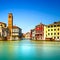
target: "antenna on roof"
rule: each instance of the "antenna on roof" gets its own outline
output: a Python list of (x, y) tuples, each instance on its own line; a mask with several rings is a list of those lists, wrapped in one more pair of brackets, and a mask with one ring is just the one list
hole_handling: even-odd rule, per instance
[(41, 25), (42, 23), (42, 19), (40, 23)]

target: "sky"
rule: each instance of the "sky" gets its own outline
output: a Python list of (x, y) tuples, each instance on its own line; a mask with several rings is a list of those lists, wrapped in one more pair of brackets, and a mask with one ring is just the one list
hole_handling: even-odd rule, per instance
[(45, 24), (47, 24), (45, 25), (50, 24), (54, 22), (60, 21), (60, 0), (0, 0), (0, 22), (6, 22), (4, 23), (8, 24), (8, 13), (12, 13), (13, 15), (13, 24), (21, 28), (23, 33), (25, 33), (29, 31), (34, 28), (35, 28), (35, 26), (41, 23)]

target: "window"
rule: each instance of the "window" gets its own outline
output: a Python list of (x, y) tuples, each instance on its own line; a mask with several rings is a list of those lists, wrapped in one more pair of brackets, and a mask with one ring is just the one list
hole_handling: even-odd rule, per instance
[(59, 39), (59, 37), (56, 38)]
[(42, 40), (42, 37), (41, 38)]
[(50, 31), (50, 29), (47, 30)]
[(50, 33), (47, 34), (50, 35)]
[(53, 29), (50, 30), (53, 31)]
[(3, 24), (0, 25), (1, 27), (2, 25)]
[(53, 33), (50, 34), (53, 35)]
[(51, 27), (53, 27), (52, 24)]
[(17, 29), (13, 29), (13, 32), (19, 32), (19, 30)]
[(59, 32), (59, 27), (58, 30)]
[(11, 16), (8, 17), (11, 18)]
[(56, 27), (56, 25), (53, 26)]
[(47, 27), (50, 28), (50, 26)]
[(53, 38), (56, 39), (56, 37)]
[(6, 25), (5, 26), (6, 28)]
[(38, 30), (37, 33), (40, 33), (42, 31)]
[(57, 27), (60, 27), (60, 25), (57, 25)]
[(58, 34), (59, 36), (59, 33)]
[(53, 34), (56, 35), (56, 33)]
[(56, 29), (53, 30), (56, 31)]

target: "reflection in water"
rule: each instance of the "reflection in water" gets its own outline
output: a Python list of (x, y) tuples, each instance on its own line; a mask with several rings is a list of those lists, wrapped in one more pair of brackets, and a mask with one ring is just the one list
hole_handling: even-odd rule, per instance
[(52, 42), (38, 41), (33, 41), (27, 40), (23, 40), (21, 41), (9, 41), (11, 42), (7, 41), (7, 42), (0, 41), (0, 60), (60, 60), (60, 42)]

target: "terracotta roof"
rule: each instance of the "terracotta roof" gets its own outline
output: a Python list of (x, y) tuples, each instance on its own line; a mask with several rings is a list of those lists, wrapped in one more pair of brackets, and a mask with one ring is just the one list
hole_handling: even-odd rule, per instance
[(20, 29), (18, 26), (13, 26), (13, 28), (19, 28)]
[(41, 23), (37, 25), (34, 27), (39, 27), (40, 25), (44, 25), (44, 26), (46, 25)]
[(1, 24), (5, 24), (7, 23), (1, 22), (0, 23)]

